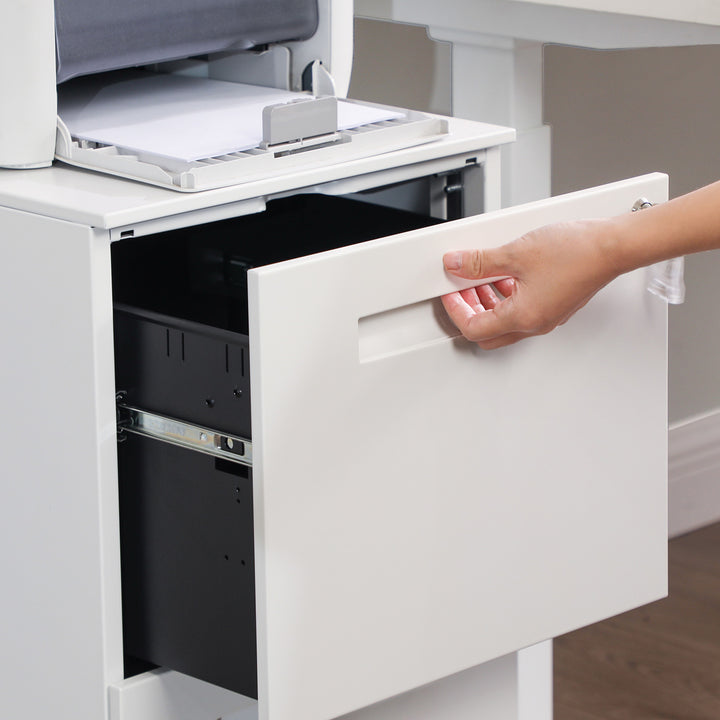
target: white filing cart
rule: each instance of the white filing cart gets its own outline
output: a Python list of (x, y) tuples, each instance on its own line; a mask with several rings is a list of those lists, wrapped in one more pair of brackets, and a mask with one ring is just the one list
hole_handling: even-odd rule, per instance
[[(458, 286), (440, 271), (440, 256), (451, 248), (496, 244), (550, 220), (622, 212), (641, 194), (660, 201), (666, 191), (664, 177), (649, 177), (250, 271), (250, 310), (260, 716), (272, 720), (327, 720), (661, 596), (665, 593), (665, 306), (645, 291), (643, 272), (621, 278), (603, 291), (579, 318), (548, 337), (487, 355), (448, 335), (431, 300)], [(117, 720), (191, 719), (192, 702), (205, 703), (197, 718), (229, 714), (240, 696), (183, 686), (172, 698), (172, 679), (159, 672), (123, 680), (110, 249), (112, 242), (199, 223), (259, 210), (266, 197), (240, 199), (240, 187), (188, 196), (61, 167), (0, 175), (2, 210), (2, 326), (6, 343), (2, 393), (10, 411), (4, 432), (3, 619), (4, 712), (40, 718), (108, 717)], [(362, 173), (369, 161), (345, 168), (345, 180), (321, 182), (337, 170), (314, 173), (313, 190), (357, 189), (382, 177)], [(405, 166), (409, 174), (434, 167), (430, 160)], [(399, 152), (396, 162), (426, 153), (427, 148)], [(463, 166), (468, 155), (460, 140), (456, 158)]]

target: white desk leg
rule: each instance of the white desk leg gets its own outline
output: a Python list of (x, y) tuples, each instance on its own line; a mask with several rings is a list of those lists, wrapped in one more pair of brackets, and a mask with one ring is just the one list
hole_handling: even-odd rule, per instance
[(372, 706), (344, 716), (340, 720), (518, 720), (518, 691), (517, 687), (518, 667), (515, 653), (460, 673)]
[[(518, 132), (517, 142), (487, 151), (484, 169), (483, 204), (486, 211), (548, 197), (551, 193), (550, 128), (542, 124), (542, 44), (522, 42), (507, 38), (431, 28), (432, 37), (453, 43), (452, 70), (452, 91), (453, 115), (482, 121), (514, 126)], [(552, 641), (547, 641), (517, 653), (517, 681), (518, 704), (515, 717), (519, 720), (552, 720)]]
[(486, 156), (484, 164), (484, 177), (482, 193), (483, 195), (483, 212), (490, 212), (502, 208), (502, 194), (501, 190), (502, 176), (501, 168), (502, 162), (501, 147), (496, 147), (486, 150)]
[(429, 31), (433, 39), (452, 42), (452, 112), (458, 117), (512, 126), (518, 130), (518, 141), (503, 148), (503, 186), (502, 205), (509, 206), (550, 196), (550, 128), (542, 124), (542, 44), (443, 28), (430, 27)]
[(552, 720), (553, 714), (553, 672), (552, 641), (549, 640), (517, 652), (518, 662), (518, 720)]
[(552, 720), (552, 642), (548, 641), (484, 664), (372, 706), (344, 716), (337, 720)]
[[(550, 128), (542, 124), (542, 44), (517, 41), (513, 39), (432, 27), (429, 34), (436, 39), (453, 43), (452, 70), (452, 109), (455, 116), (513, 126), (519, 131), (516, 143), (487, 151), (483, 169), (483, 208), (485, 212), (551, 196)], [(518, 703), (513, 717), (519, 720), (552, 720), (552, 640), (516, 653), (517, 671), (512, 679), (517, 685)], [(476, 713), (474, 719), (485, 717)]]

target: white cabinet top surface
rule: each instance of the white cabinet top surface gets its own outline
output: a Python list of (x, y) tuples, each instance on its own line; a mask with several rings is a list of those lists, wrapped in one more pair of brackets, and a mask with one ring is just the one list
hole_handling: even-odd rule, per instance
[(449, 122), (450, 133), (440, 140), (367, 158), (309, 169), (248, 183), (196, 193), (183, 193), (67, 166), (56, 162), (53, 167), (39, 170), (0, 170), (0, 205), (15, 209), (100, 228), (114, 228), (202, 210), (305, 189), (311, 191), (321, 185), (469, 153), (476, 152), (515, 140), (515, 131), (511, 128), (451, 118)]

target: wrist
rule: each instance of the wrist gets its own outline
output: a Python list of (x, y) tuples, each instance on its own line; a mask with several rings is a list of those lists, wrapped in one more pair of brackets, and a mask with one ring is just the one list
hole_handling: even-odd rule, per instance
[(634, 249), (634, 239), (636, 232), (633, 220), (634, 213), (609, 218), (603, 221), (599, 239), (600, 261), (603, 269), (611, 279), (612, 278), (635, 269), (643, 264), (636, 256)]
[(611, 270), (618, 275), (676, 256), (675, 239), (675, 224), (666, 217), (667, 209), (659, 205), (640, 211), (627, 213), (607, 219), (607, 232), (605, 240), (605, 253)]

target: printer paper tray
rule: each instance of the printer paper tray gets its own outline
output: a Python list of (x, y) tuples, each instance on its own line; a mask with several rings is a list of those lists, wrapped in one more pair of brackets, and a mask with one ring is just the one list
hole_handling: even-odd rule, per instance
[(111, 174), (183, 192), (195, 192), (261, 180), (265, 178), (356, 160), (438, 140), (449, 132), (446, 119), (413, 111), (405, 111), (405, 118), (379, 122), (339, 132), (337, 141), (321, 144), (315, 139), (309, 143), (301, 142), (264, 149), (260, 147), (196, 161), (186, 162), (146, 153), (138, 153), (113, 145), (105, 145), (74, 139), (62, 119), (58, 118), (56, 149), (56, 159), (79, 167)]

